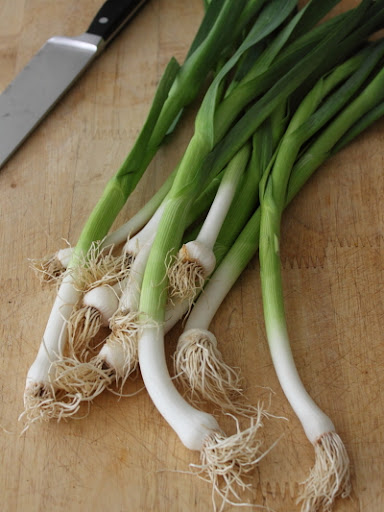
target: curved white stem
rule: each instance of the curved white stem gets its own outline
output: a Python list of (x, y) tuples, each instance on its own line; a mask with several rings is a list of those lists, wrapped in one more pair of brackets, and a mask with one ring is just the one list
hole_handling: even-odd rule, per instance
[(225, 171), (217, 192), (202, 227), (196, 240), (212, 250), (226, 217), (245, 169), (249, 154), (249, 147), (245, 146), (238, 152), (228, 165)]
[(215, 243), (231, 204), (236, 191), (237, 186), (242, 174), (238, 173), (238, 178), (230, 182), (225, 180), (225, 175), (221, 183), (200, 231), (196, 239), (199, 242), (212, 249)]
[(211, 322), (214, 316), (236, 280), (236, 276), (233, 269), (232, 265), (227, 265), (225, 259), (211, 277), (204, 289), (204, 292), (200, 294), (191, 312), (185, 325), (185, 330), (197, 328), (208, 330)]
[(48, 383), (50, 379), (49, 371), (53, 362), (61, 357), (67, 340), (67, 322), (74, 306), (82, 294), (73, 285), (73, 280), (72, 275), (69, 271), (64, 277), (59, 289), (52, 309), (47, 324), (37, 356), (30, 368), (27, 375), (26, 382), (26, 388), (36, 383)]
[(168, 373), (164, 350), (164, 331), (162, 326), (144, 326), (139, 342), (139, 362), (142, 376), (149, 395), (160, 413), (177, 434), (182, 442), (188, 449), (202, 451), (205, 440), (213, 433), (221, 430), (215, 418), (209, 414), (196, 409), (186, 402), (176, 389)]
[(177, 323), (187, 312), (190, 307), (190, 302), (187, 298), (186, 300), (180, 301), (174, 304), (169, 304), (166, 309), (165, 314), (164, 331), (166, 335)]
[(145, 269), (154, 238), (153, 234), (141, 248), (132, 264), (129, 276), (120, 299), (119, 307), (121, 311), (138, 311), (139, 306), (141, 286)]
[(291, 350), (287, 332), (285, 326), (279, 325), (267, 326), (267, 331), (272, 359), (280, 383), (287, 398), (300, 421), (309, 440), (314, 444), (323, 434), (335, 431), (335, 427), (329, 417), (320, 409), (307, 392), (301, 380), (296, 368)]

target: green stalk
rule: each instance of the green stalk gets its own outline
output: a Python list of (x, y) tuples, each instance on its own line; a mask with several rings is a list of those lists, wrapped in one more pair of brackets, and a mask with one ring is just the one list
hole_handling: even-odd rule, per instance
[(236, 28), (239, 33), (244, 30), (244, 29), (254, 18), (260, 11), (262, 7), (266, 4), (267, 0), (248, 0), (247, 4), (241, 13), (237, 22), (237, 26)]
[[(276, 374), (286, 397), (301, 423), (307, 437), (315, 448), (315, 464), (299, 501), (304, 501), (303, 507), (308, 510), (313, 505), (332, 504), (337, 496), (347, 497), (350, 491), (349, 460), (348, 455), (332, 421), (316, 404), (306, 390), (301, 380), (295, 364), (290, 344), (284, 305), (282, 277), (279, 251), (282, 210), (287, 202), (287, 187), (291, 185), (291, 192), (300, 189), (304, 182), (296, 179), (290, 182), (291, 170), (303, 139), (307, 113), (315, 108), (324, 95), (324, 85), (332, 80), (343, 66), (341, 66), (328, 77), (320, 81), (299, 106), (283, 140), (272, 170), (261, 190), (260, 246), (259, 251), (261, 284), (265, 324), (270, 352)], [(331, 151), (335, 144), (358, 119), (384, 98), (384, 70), (381, 70), (357, 98), (346, 107), (317, 138), (306, 154), (306, 163), (311, 162), (309, 168), (316, 169)], [(305, 173), (299, 172), (298, 176), (302, 178)], [(296, 177), (297, 167), (292, 177)]]
[[(316, 85), (300, 105), (292, 120), (284, 137), (272, 170), (261, 187), (260, 247), (259, 251), (261, 284), (264, 314), (268, 343), (275, 370), (285, 395), (302, 425), (308, 439), (316, 447), (316, 459), (315, 464), (318, 474), (310, 477), (307, 490), (311, 497), (302, 499), (308, 502), (316, 497), (316, 503), (332, 503), (334, 498), (340, 495), (347, 496), (350, 488), (349, 475), (349, 458), (331, 420), (316, 404), (307, 392), (297, 371), (290, 346), (284, 304), (282, 279), (279, 248), (282, 210), (290, 198), (288, 187), (291, 186), (291, 194), (301, 188), (305, 181), (298, 181), (297, 176), (302, 179), (304, 175), (300, 162), (290, 180), (292, 169), (300, 147), (305, 140), (306, 127), (320, 118), (325, 119), (324, 111), (332, 115), (332, 109), (326, 106), (337, 103), (332, 96), (308, 123), (308, 118), (333, 86), (333, 82), (339, 83), (339, 72), (347, 66), (342, 65)], [(369, 84), (330, 124), (317, 138), (306, 153), (307, 170), (317, 168), (331, 151), (335, 144), (358, 119), (384, 98), (384, 70), (381, 70)], [(331, 456), (326, 449), (330, 442), (336, 447)], [(347, 96), (341, 87), (343, 100)]]
[[(156, 150), (164, 135), (164, 126), (168, 132), (168, 129), (183, 107), (191, 102), (197, 95), (209, 72), (214, 69), (222, 55), (222, 48), (232, 44), (233, 36), (231, 22), (238, 16), (247, 0), (238, 0), (235, 4), (229, 0), (218, 2), (211, 2), (205, 17), (214, 20), (206, 37), (197, 47), (192, 43), (193, 52), (189, 53), (187, 58), (176, 78), (157, 123), (153, 131), (152, 136), (148, 144), (152, 151)], [(196, 39), (200, 41), (201, 36), (198, 32)]]
[[(364, 51), (339, 66), (328, 76), (318, 81), (316, 85), (303, 101), (293, 116), (279, 148), (272, 170), (264, 174), (260, 193), (261, 203), (266, 201), (266, 193), (271, 203), (268, 208), (276, 209), (276, 214), (280, 216), (285, 206), (286, 200), (286, 193), (292, 167), (303, 144), (337, 112), (358, 87), (361, 81), (361, 75), (366, 76), (373, 66), (364, 66), (365, 74), (361, 72), (360, 66), (364, 64), (364, 58), (368, 57), (366, 52)], [(327, 97), (334, 88), (351, 76), (352, 74), (353, 78), (349, 80), (330, 97), (323, 107), (319, 108), (320, 103)], [(383, 54), (384, 46), (381, 45), (379, 56)], [(378, 62), (375, 56), (374, 63)], [(355, 80), (357, 75), (360, 80)], [(368, 64), (372, 64), (371, 59)]]
[[(291, 36), (290, 41), (297, 40), (301, 37), (310, 32), (331, 10), (335, 5), (339, 4), (341, 0), (312, 0), (306, 4), (304, 13), (301, 19), (299, 24), (295, 28), (293, 33)], [(325, 25), (325, 23), (329, 23), (329, 19), (327, 22), (323, 22), (320, 26)], [(330, 18), (334, 20), (336, 17)]]
[(117, 215), (125, 204), (126, 200), (126, 195), (119, 179), (114, 176), (107, 184), (101, 197), (92, 211), (82, 231), (69, 264), (67, 268), (71, 268), (77, 264), (78, 258), (86, 254), (93, 241), (103, 239), (108, 232)]
[(231, 42), (230, 20), (239, 13), (245, 0), (238, 1), (234, 7), (229, 0), (222, 2), (212, 2), (208, 7), (205, 19), (209, 18), (210, 22), (203, 25), (210, 30), (199, 31), (196, 40), (192, 43), (193, 51), (188, 56), (181, 68), (175, 59), (171, 60), (161, 80), (146, 122), (133, 148), (114, 177), (108, 182), (100, 200), (96, 205), (87, 222), (79, 238), (71, 265), (76, 264), (77, 256), (87, 252), (92, 242), (104, 238), (128, 197), (135, 187), (167, 134), (178, 118), (181, 110), (194, 99), (204, 82), (209, 71), (215, 64), (220, 56), (221, 47)]
[(234, 49), (239, 46), (245, 34), (249, 32), (250, 28), (254, 23), (261, 10), (264, 6), (268, 0), (247, 0), (247, 1), (244, 7), (236, 18), (234, 17), (232, 21), (233, 45), (225, 49), (224, 54), (226, 58), (225, 60), (228, 60), (234, 52)]
[[(317, 426), (312, 424), (307, 418), (307, 412), (316, 410), (316, 406), (307, 395), (296, 373), (289, 344), (286, 325), (279, 251), (280, 239), (281, 216), (286, 202), (286, 193), (291, 171), (301, 147), (310, 134), (301, 128), (318, 108), (323, 99), (342, 81), (352, 73), (348, 64), (354, 64), (356, 59), (352, 59), (345, 64), (336, 69), (327, 77), (319, 81), (309, 94), (304, 99), (295, 113), (281, 142), (275, 161), (271, 169), (263, 178), (260, 190), (261, 213), (260, 224), (260, 271), (265, 322), (271, 354), (282, 387), (296, 413), (302, 421), (307, 434), (312, 442)], [(329, 424), (328, 419), (321, 416), (321, 411), (316, 411), (324, 424), (324, 428), (328, 428)], [(293, 385), (287, 379), (289, 374), (292, 378)]]
[[(217, 12), (222, 6), (225, 0), (212, 0), (204, 3), (207, 10), (210, 4), (212, 4), (203, 21), (200, 26), (193, 43), (192, 44), (188, 53), (187, 58), (191, 55), (206, 37), (212, 29), (217, 17)], [(236, 30), (236, 36), (231, 39), (235, 40), (238, 36), (253, 19), (258, 13), (267, 0), (247, 0), (245, 5), (238, 15), (234, 15), (232, 20), (231, 31)], [(233, 25), (234, 21), (236, 25), (235, 30), (233, 26)]]
[[(285, 29), (280, 32), (248, 73), (232, 92), (230, 96), (220, 106), (216, 115), (220, 124), (221, 118), (225, 119), (230, 115), (234, 104), (245, 106), (255, 97), (263, 93), (273, 86), (283, 73), (288, 72), (295, 64), (313, 51), (319, 43), (327, 37), (332, 31), (339, 30), (346, 33), (344, 26), (348, 27), (349, 19), (355, 28), (346, 38), (341, 37), (339, 43), (335, 49), (327, 52), (327, 58), (320, 62), (308, 78), (298, 89), (297, 96), (300, 100), (308, 91), (329, 69), (342, 62), (371, 34), (382, 27), (384, 22), (383, 0), (375, 2), (365, 0), (359, 7), (333, 18), (302, 35), (303, 30), (317, 21), (319, 16), (323, 15), (333, 4), (311, 2), (295, 16)], [(357, 25), (350, 17), (359, 16), (359, 12), (361, 17)], [(288, 40), (288, 46), (284, 47)]]
[(373, 108), (363, 116), (344, 134), (336, 145), (332, 148), (331, 153), (332, 155), (336, 153), (342, 149), (347, 145), (367, 128), (376, 121), (381, 118), (384, 114), (384, 102), (382, 102)]

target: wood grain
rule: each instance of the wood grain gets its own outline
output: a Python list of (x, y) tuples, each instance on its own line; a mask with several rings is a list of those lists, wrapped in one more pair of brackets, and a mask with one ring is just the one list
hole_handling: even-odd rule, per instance
[[(41, 286), (29, 268), (28, 258), (43, 256), (64, 246), (63, 238), (74, 244), (88, 215), (100, 195), (108, 178), (114, 173), (132, 145), (143, 122), (163, 68), (172, 55), (182, 60), (203, 13), (202, 1), (152, 0), (125, 31), (113, 42), (0, 172), (0, 300), (0, 396), (0, 493), (4, 512), (64, 511), (170, 512), (211, 510), (211, 486), (190, 473), (189, 463), (198, 463), (198, 456), (186, 450), (157, 412), (144, 390), (130, 398), (119, 399), (108, 392), (98, 398), (82, 420), (35, 425), (20, 437), (19, 417), (26, 373), (35, 356), (54, 296), (54, 290)], [(282, 249), (284, 286), (290, 334), (296, 363), (308, 391), (334, 422), (347, 447), (353, 466), (353, 499), (336, 503), (335, 512), (381, 512), (384, 508), (384, 398), (384, 307), (383, 176), (384, 121), (380, 121), (320, 169), (287, 211), (284, 219)], [(270, 412), (288, 420), (269, 419), (264, 428), (265, 448), (281, 438), (250, 478), (254, 489), (243, 499), (270, 507), (277, 512), (296, 512), (297, 483), (305, 478), (313, 461), (313, 450), (280, 390), (268, 353), (262, 317), (258, 261), (252, 261), (223, 304), (212, 325), (225, 358), (243, 371), (248, 398), (254, 402), (269, 399), (269, 388), (273, 390)], [(49, 36), (56, 34), (75, 35), (84, 31), (101, 1), (4, 0), (0, 6), (0, 91), (6, 86)], [(135, 212), (154, 192), (179, 159), (192, 131), (193, 110), (187, 113), (185, 125), (155, 159), (119, 217), (117, 224)], [(170, 356), (181, 328), (177, 326), (167, 339), (167, 350)], [(127, 385), (127, 394), (142, 389), (141, 377)], [(358, 1), (343, 0), (334, 12), (357, 5)], [(231, 418), (219, 419), (229, 433), (234, 427)]]

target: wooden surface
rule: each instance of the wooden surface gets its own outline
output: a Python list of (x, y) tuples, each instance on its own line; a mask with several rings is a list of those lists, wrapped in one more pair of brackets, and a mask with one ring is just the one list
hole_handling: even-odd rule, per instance
[[(22, 437), (18, 417), (23, 408), (22, 397), (27, 370), (34, 359), (54, 297), (54, 290), (41, 286), (28, 266), (28, 258), (40, 257), (64, 246), (63, 238), (75, 243), (84, 223), (109, 177), (115, 172), (131, 146), (143, 122), (162, 70), (172, 54), (182, 60), (202, 15), (202, 1), (153, 0), (111, 45), (0, 172), (0, 300), (0, 378), (1, 394), (0, 411), (1, 509), (5, 512), (28, 511), (161, 512), (199, 511), (212, 509), (210, 485), (189, 473), (189, 463), (198, 463), (198, 455), (186, 450), (158, 413), (144, 391), (134, 397), (119, 399), (109, 392), (97, 398), (83, 420), (34, 425)], [(353, 472), (353, 499), (336, 503), (335, 512), (381, 512), (384, 508), (384, 393), (384, 307), (383, 194), (384, 122), (378, 122), (354, 143), (322, 168), (286, 212), (283, 228), (282, 256), (287, 315), (295, 359), (304, 383), (314, 399), (333, 420), (350, 454)], [(268, 506), (278, 512), (296, 512), (297, 483), (305, 478), (313, 462), (313, 450), (281, 392), (270, 361), (262, 319), (257, 259), (250, 264), (224, 303), (211, 326), (227, 361), (241, 368), (246, 382), (246, 394), (254, 403), (269, 396), (267, 388), (273, 389), (270, 412), (286, 417), (288, 421), (272, 419), (266, 423), (263, 435), (266, 449), (280, 436), (280, 441), (252, 473), (253, 492), (244, 495), (245, 500)], [(5, 87), (48, 37), (56, 34), (75, 35), (85, 30), (99, 6), (99, 0), (1, 0), (0, 5), (0, 91)], [(184, 126), (166, 147), (161, 150), (116, 223), (134, 213), (151, 196), (177, 161), (192, 131), (192, 114), (188, 112)], [(166, 341), (171, 355), (179, 330), (178, 326)], [(127, 394), (141, 389), (141, 377), (126, 386)], [(358, 1), (344, 0), (334, 12), (356, 5)], [(231, 432), (234, 423), (228, 418), (219, 418), (224, 428)]]

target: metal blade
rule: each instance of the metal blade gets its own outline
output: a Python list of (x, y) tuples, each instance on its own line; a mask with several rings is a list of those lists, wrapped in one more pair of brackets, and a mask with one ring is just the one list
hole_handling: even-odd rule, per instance
[(41, 49), (0, 96), (0, 168), (19, 146), (28, 135), (60, 98), (98, 53), (102, 44), (102, 37), (86, 33), (76, 38), (60, 37), (53, 37), (47, 41)]

